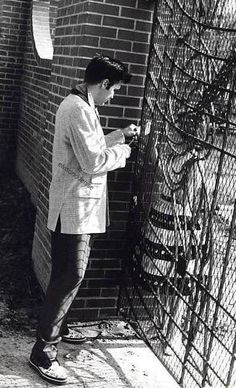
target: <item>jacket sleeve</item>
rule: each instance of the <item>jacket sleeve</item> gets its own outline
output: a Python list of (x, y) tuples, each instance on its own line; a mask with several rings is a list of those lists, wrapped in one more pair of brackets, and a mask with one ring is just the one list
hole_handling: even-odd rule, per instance
[(112, 147), (113, 145), (120, 144), (124, 144), (125, 140), (125, 136), (123, 135), (122, 131), (118, 129), (118, 130), (113, 131), (106, 135), (105, 136), (106, 146), (108, 147)]
[(105, 173), (121, 167), (124, 167), (126, 163), (127, 154), (123, 144), (117, 144), (107, 148), (98, 136), (93, 117), (89, 111), (82, 107), (76, 107), (69, 113), (68, 132), (69, 140), (73, 150), (82, 170), (89, 174)]

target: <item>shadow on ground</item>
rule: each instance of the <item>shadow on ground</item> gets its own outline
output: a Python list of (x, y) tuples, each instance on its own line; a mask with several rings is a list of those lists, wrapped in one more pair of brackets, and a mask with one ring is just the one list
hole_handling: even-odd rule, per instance
[(29, 194), (14, 173), (5, 167), (0, 170), (0, 252), (0, 335), (4, 335), (4, 330), (13, 330), (25, 333), (30, 332), (35, 325), (38, 316), (39, 308), (42, 302), (42, 295), (34, 274), (32, 268), (31, 256), (35, 216), (35, 209), (31, 203)]
[[(60, 344), (59, 360), (66, 368), (69, 374), (68, 383), (63, 387), (68, 388), (177, 388), (178, 386), (168, 374), (163, 366), (160, 364), (155, 356), (142, 340), (136, 339), (131, 340), (119, 339), (97, 339), (82, 344), (76, 347), (72, 345), (64, 343)], [(14, 336), (4, 337), (0, 338), (0, 356), (1, 360), (0, 373), (0, 387), (9, 388), (42, 388), (51, 387), (52, 385), (44, 381), (32, 370), (28, 364), (28, 358), (33, 342), (32, 338), (24, 334), (18, 335), (14, 334)]]

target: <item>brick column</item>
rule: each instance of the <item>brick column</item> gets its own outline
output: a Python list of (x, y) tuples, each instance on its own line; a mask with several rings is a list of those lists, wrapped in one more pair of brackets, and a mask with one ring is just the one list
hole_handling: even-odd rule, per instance
[(16, 140), (16, 136), (19, 114), (20, 93), (23, 61), (27, 26), (27, 21), (30, 3), (26, 0), (19, 1), (17, 0), (0, 0), (0, 59), (1, 57), (0, 80), (1, 89), (0, 98), (0, 165), (6, 162), (8, 166), (14, 163)]
[(53, 38), (54, 31), (56, 12), (58, 0), (53, 0), (46, 2), (42, 0), (33, 0), (28, 2), (30, 3), (30, 11), (28, 17), (26, 39), (26, 43), (24, 49), (24, 60), (22, 72), (21, 96), (21, 100), (18, 125), (16, 161), (16, 167), (17, 173), (30, 193), (33, 203), (37, 206), (38, 196), (38, 191), (41, 192), (39, 185), (41, 174), (41, 162), (46, 122), (46, 113), (48, 105), (50, 79), (52, 64), (52, 39), (50, 36), (49, 25)]

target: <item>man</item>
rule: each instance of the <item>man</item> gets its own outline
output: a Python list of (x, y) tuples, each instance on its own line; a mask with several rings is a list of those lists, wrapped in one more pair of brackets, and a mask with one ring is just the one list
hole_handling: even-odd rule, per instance
[(126, 160), (130, 156), (131, 148), (125, 143), (125, 137), (134, 137), (137, 133), (137, 129), (134, 124), (122, 130), (115, 131), (105, 136), (101, 127), (98, 114), (95, 106), (104, 104), (114, 96), (115, 91), (120, 89), (122, 83), (128, 83), (131, 77), (126, 68), (120, 61), (105, 56), (97, 56), (90, 61), (85, 72), (84, 83), (73, 89), (60, 105), (56, 115), (52, 168), (52, 180), (49, 193), (49, 204), (48, 227), (52, 232), (52, 270), (43, 308), (40, 316), (36, 342), (32, 350), (30, 358), (30, 364), (45, 380), (58, 384), (64, 384), (67, 379), (66, 370), (57, 362), (57, 345), (61, 339), (73, 343), (78, 343), (85, 340), (79, 333), (68, 328), (66, 324), (66, 316), (73, 300), (83, 279), (87, 265), (93, 234), (104, 233), (108, 222), (107, 191), (107, 172), (125, 166)]

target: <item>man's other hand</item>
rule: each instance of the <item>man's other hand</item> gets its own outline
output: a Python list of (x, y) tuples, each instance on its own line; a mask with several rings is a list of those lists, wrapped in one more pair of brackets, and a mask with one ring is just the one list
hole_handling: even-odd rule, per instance
[(135, 124), (130, 124), (130, 125), (123, 129), (122, 131), (125, 137), (130, 138), (134, 137), (134, 136), (138, 137), (140, 133), (140, 126), (134, 125)]
[(126, 159), (127, 158), (129, 158), (131, 153), (131, 147), (130, 146), (126, 144), (122, 144), (121, 146), (122, 148), (125, 152)]

